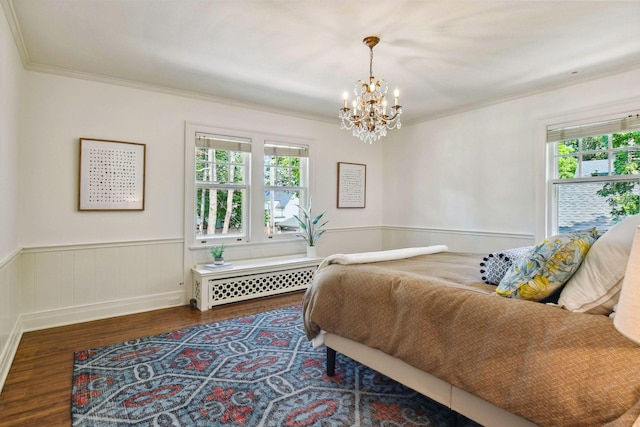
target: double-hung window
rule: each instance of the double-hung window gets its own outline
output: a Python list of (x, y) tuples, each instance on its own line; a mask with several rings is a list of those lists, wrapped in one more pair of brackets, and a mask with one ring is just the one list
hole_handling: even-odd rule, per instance
[(266, 140), (264, 146), (264, 184), (265, 234), (271, 237), (278, 234), (296, 233), (299, 229), (298, 222), (294, 215), (298, 215), (298, 205), (306, 199), (308, 160), (308, 150), (306, 146), (284, 143), (276, 141)]
[(262, 243), (287, 240), (297, 240), (298, 223), (294, 215), (298, 215), (299, 205), (305, 205), (309, 196), (309, 141), (305, 139), (256, 132), (240, 131), (187, 123), (185, 150), (185, 230), (188, 245), (193, 248), (204, 247), (224, 243), (245, 242)]
[(247, 232), (247, 214), (249, 187), (249, 175), (251, 144), (251, 139), (221, 135), (202, 133), (197, 133), (195, 147), (195, 230), (196, 238), (202, 241), (221, 237), (239, 240), (246, 238)]
[(594, 227), (603, 232), (625, 217), (639, 212), (640, 192), (640, 118), (635, 115), (617, 119), (571, 126), (548, 127), (547, 132), (550, 196), (548, 216), (551, 235), (576, 230)]

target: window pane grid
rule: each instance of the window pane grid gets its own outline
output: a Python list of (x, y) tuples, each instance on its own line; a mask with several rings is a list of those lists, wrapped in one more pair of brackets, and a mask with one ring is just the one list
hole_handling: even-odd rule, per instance
[(249, 185), (239, 184), (235, 184), (231, 183), (221, 184), (210, 183), (196, 182), (196, 188), (207, 189), (231, 190), (237, 191), (247, 189)]
[(236, 161), (210, 161), (196, 160), (196, 166), (200, 168), (210, 168), (215, 166), (219, 166), (223, 165), (227, 167), (244, 167), (244, 163)]
[(240, 169), (235, 168), (231, 174), (230, 169), (222, 168), (216, 170), (214, 178), (209, 170), (196, 171), (196, 178), (195, 182), (199, 184), (206, 184), (210, 183), (220, 185), (227, 185), (236, 186), (245, 183), (245, 172), (244, 168)]
[(244, 223), (246, 215), (245, 210), (248, 187), (246, 183), (247, 156), (244, 152), (216, 147), (195, 147), (195, 185), (196, 195), (195, 208), (196, 239), (223, 237), (242, 237), (245, 233)]
[[(280, 235), (287, 239), (293, 238), (299, 226), (294, 216), (299, 212), (298, 204), (304, 203), (308, 194), (308, 182), (309, 146), (288, 136), (272, 140), (265, 135), (254, 133), (237, 136), (234, 131), (201, 127), (195, 130), (194, 144), (187, 152), (194, 162), (186, 167), (193, 170), (187, 185), (194, 186), (187, 193), (193, 207), (189, 215), (189, 224), (193, 220), (195, 225), (194, 240), (196, 246), (214, 244), (218, 241), (229, 242), (244, 240), (267, 241)], [(254, 160), (264, 164), (257, 170), (251, 165)], [(264, 205), (260, 206), (260, 197), (264, 197)]]
[(640, 132), (631, 132), (594, 136), (588, 136), (556, 142), (551, 145), (553, 152), (553, 173), (551, 181), (552, 191), (551, 210), (553, 217), (550, 221), (554, 226), (553, 234), (591, 227), (596, 227), (600, 232), (605, 231), (618, 221), (629, 215), (638, 213), (638, 203), (640, 199), (640, 176), (637, 171), (640, 161), (640, 147), (636, 146), (636, 141), (640, 142)]
[(304, 194), (305, 190), (302, 181), (306, 159), (295, 155), (283, 155), (275, 153), (273, 147), (265, 147), (264, 164), (265, 164), (264, 173), (265, 197), (264, 207), (265, 211), (265, 235), (272, 236), (278, 234), (295, 233), (299, 231), (298, 222), (294, 216), (298, 213), (298, 206)]
[[(634, 145), (637, 140), (640, 132), (608, 135), (598, 138), (591, 138), (590, 142), (584, 143), (588, 138), (581, 138), (577, 140), (561, 141), (557, 143), (554, 155), (556, 167), (554, 171), (554, 178), (566, 179), (580, 177), (617, 175), (634, 173), (635, 169), (623, 166), (622, 163), (629, 165), (636, 164), (640, 156), (640, 147)], [(600, 150), (583, 150), (586, 145), (591, 146), (593, 141), (604, 141), (606, 138), (607, 142)], [(585, 163), (585, 162), (601, 161), (597, 163)]]
[(196, 148), (196, 182), (212, 182), (221, 183), (244, 182), (246, 175), (246, 163), (244, 159), (245, 155), (243, 153), (219, 149), (208, 149)]
[(299, 157), (289, 156), (265, 156), (265, 185), (272, 185), (287, 187), (296, 186), (300, 185), (301, 170)]
[(298, 220), (293, 216), (298, 214), (298, 207), (301, 198), (302, 190), (285, 189), (276, 187), (276, 189), (266, 189), (265, 194), (265, 234), (269, 235), (280, 234), (289, 234), (299, 232)]
[[(225, 236), (229, 237), (244, 234), (242, 207), (245, 203), (246, 189), (240, 189), (196, 188), (196, 216), (195, 220), (196, 228), (196, 236), (199, 238), (219, 236)], [(211, 202), (216, 199), (216, 203)]]

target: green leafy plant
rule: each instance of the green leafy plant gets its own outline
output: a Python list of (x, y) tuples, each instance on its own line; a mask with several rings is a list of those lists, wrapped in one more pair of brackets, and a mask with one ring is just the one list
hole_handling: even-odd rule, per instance
[(213, 246), (210, 251), (211, 255), (215, 258), (213, 259), (219, 259), (223, 257), (223, 255), (225, 248), (223, 243), (222, 245), (218, 246)]
[[(610, 207), (610, 214), (614, 222), (618, 222), (625, 218), (626, 216), (636, 214), (640, 211), (640, 197), (637, 193), (637, 181), (632, 181), (611, 182), (603, 184), (602, 188), (596, 192), (600, 196), (605, 198)], [(622, 150), (617, 152), (615, 159), (613, 163), (614, 171), (613, 175), (638, 175), (640, 168), (640, 159), (635, 151), (626, 151)], [(612, 134), (612, 144), (614, 148), (627, 147), (632, 147), (640, 143), (640, 132), (635, 132)]]
[[(570, 178), (574, 178), (576, 170), (578, 166), (578, 161), (575, 157), (571, 156), (564, 156), (558, 158), (558, 173), (560, 178), (565, 179)], [(570, 146), (563, 143), (558, 145), (558, 154), (563, 155), (572, 153), (576, 151), (575, 147)]]
[(300, 227), (300, 232), (295, 235), (302, 238), (306, 241), (308, 246), (315, 246), (320, 237), (325, 233), (324, 226), (329, 222), (327, 221), (320, 223), (320, 221), (326, 212), (324, 212), (314, 217), (312, 214), (311, 200), (310, 198), (308, 207), (297, 205), (302, 215), (294, 215), (298, 222)]

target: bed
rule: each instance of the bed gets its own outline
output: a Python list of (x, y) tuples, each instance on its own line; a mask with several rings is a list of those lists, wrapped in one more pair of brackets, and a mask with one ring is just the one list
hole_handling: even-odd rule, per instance
[(482, 254), (451, 252), (444, 247), (430, 247), (427, 252), (399, 257), (360, 259), (346, 263), (332, 263), (330, 257), (322, 263), (303, 299), (305, 331), (315, 345), (327, 345), (328, 374), (336, 351), (361, 362), (472, 419), (486, 426), (630, 426), (640, 424), (640, 347), (618, 333), (608, 316), (573, 312), (553, 305), (496, 296), (496, 286), (483, 283), (477, 270)]

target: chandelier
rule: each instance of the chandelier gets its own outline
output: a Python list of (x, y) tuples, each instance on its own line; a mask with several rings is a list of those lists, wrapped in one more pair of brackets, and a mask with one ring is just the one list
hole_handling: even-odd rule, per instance
[(375, 80), (372, 70), (373, 56), (373, 48), (381, 40), (373, 35), (363, 39), (363, 43), (369, 47), (370, 51), (369, 83), (360, 80), (355, 84), (354, 93), (356, 97), (352, 104), (352, 108), (348, 108), (348, 92), (343, 94), (344, 105), (339, 111), (339, 117), (341, 121), (341, 129), (352, 130), (352, 134), (363, 141), (371, 144), (374, 140), (378, 140), (387, 134), (387, 129), (401, 128), (400, 116), (402, 112), (402, 106), (398, 105), (399, 90), (394, 91), (394, 105), (390, 107), (389, 114), (387, 114), (387, 101), (385, 96), (388, 90), (387, 82), (383, 79)]

